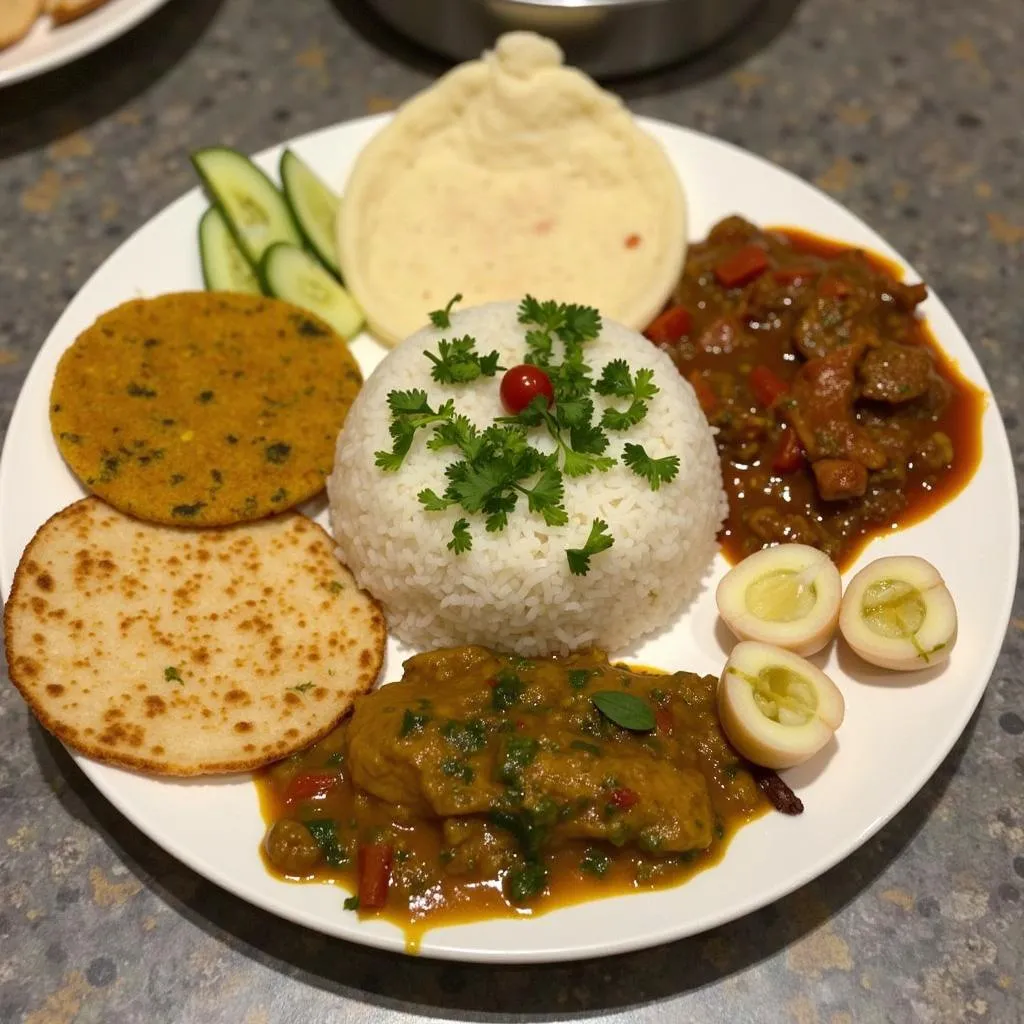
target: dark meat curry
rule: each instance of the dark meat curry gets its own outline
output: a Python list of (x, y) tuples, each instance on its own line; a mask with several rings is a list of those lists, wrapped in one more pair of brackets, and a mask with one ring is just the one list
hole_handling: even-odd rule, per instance
[(824, 549), (842, 568), (851, 562), (870, 536), (925, 517), (960, 491), (979, 463), (982, 394), (962, 378), (938, 348), (915, 309), (927, 296), (925, 285), (900, 283), (895, 268), (878, 257), (790, 229), (763, 231), (736, 216), (716, 224), (705, 242), (692, 246), (671, 306), (648, 328), (647, 336), (666, 351), (693, 385), (717, 436), (730, 512), (721, 540), (732, 561), (772, 543), (796, 541)]
[(776, 783), (794, 799), (778, 778), (756, 779), (722, 735), (715, 710), (715, 678), (686, 673), (660, 674), (631, 671), (594, 652), (559, 659), (528, 661), (473, 646), (421, 654), (406, 661), (404, 679), (359, 699), (351, 718), (321, 742), (259, 774), (258, 781), (269, 827), (263, 850), (271, 869), (291, 879), (339, 881), (357, 894), (347, 906), (380, 913), (404, 926), (413, 943), (425, 927), (547, 908), (603, 895), (674, 884), (718, 859), (735, 829), (770, 806), (758, 785), (777, 803)]

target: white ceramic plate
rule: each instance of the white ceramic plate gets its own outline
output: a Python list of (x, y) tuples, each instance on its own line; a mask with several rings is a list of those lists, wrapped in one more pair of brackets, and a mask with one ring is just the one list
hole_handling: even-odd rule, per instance
[(0, 87), (33, 77), (82, 57), (129, 30), (164, 4), (168, 0), (109, 0), (103, 6), (77, 20), (62, 26), (54, 26), (46, 15), (38, 19), (28, 34), (15, 45), (0, 51)]
[[(739, 832), (722, 863), (676, 889), (614, 898), (551, 912), (529, 920), (508, 919), (428, 931), (420, 951), (426, 955), (463, 960), (549, 961), (615, 953), (697, 933), (761, 907), (824, 872), (858, 847), (908, 802), (947, 755), (981, 697), (1001, 645), (1014, 591), (1018, 545), (1017, 499), (1008, 441), (991, 398), (984, 413), (984, 458), (966, 491), (923, 523), (871, 543), (861, 561), (891, 553), (918, 553), (940, 566), (962, 615), (958, 644), (944, 670), (895, 678), (875, 673), (835, 647), (819, 658), (845, 693), (848, 713), (837, 743), (811, 763), (786, 775), (807, 806), (799, 819), (772, 813)], [(206, 203), (197, 189), (170, 205), (112, 255), (71, 303), (38, 354), (15, 409), (0, 466), (0, 573), (6, 596), (23, 547), (46, 518), (83, 494), (52, 442), (47, 418), (48, 394), (59, 354), (102, 312), (131, 297), (201, 287), (195, 228)], [(281, 882), (267, 875), (256, 851), (264, 829), (253, 784), (245, 777), (213, 782), (160, 782), (77, 757), (78, 764), (107, 798), (151, 838), (195, 870), (252, 903), (327, 934), (394, 950), (404, 949), (401, 931), (384, 922), (362, 921), (342, 909), (342, 890)], [(687, 185), (693, 238), (700, 238), (722, 216), (736, 211), (759, 223), (796, 225), (900, 259), (879, 236), (830, 199), (791, 175), (724, 143), (678, 127), (647, 121), (646, 126), (662, 141)], [(726, 657), (711, 586), (669, 635), (621, 655), (654, 665), (718, 673)], [(329, 129), (290, 143), (330, 182), (341, 189), (357, 151), (385, 122), (373, 117)], [(972, 351), (941, 302), (933, 295), (923, 308), (939, 340), (969, 378), (990, 391)], [(373, 368), (384, 350), (364, 336), (352, 346), (365, 371)], [(385, 678), (396, 679), (401, 651), (392, 643)], [(280, 148), (262, 153), (258, 162), (274, 173)]]

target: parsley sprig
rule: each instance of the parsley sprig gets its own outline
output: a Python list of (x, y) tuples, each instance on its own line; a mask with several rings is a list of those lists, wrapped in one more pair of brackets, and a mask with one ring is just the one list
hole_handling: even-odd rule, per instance
[(627, 443), (624, 447), (622, 460), (633, 472), (647, 480), (652, 491), (657, 491), (663, 483), (671, 482), (678, 473), (680, 462), (678, 456), (668, 456), (656, 459), (649, 456), (643, 447), (635, 444)]
[(617, 359), (606, 364), (594, 387), (598, 394), (632, 400), (627, 409), (622, 410), (612, 407), (605, 408), (600, 424), (607, 429), (619, 431), (626, 430), (640, 423), (647, 414), (648, 402), (660, 391), (653, 383), (653, 371), (647, 368), (638, 369), (634, 376), (625, 360)]
[(440, 329), (445, 329), (451, 327), (451, 322), (450, 318), (452, 310), (455, 304), (461, 301), (463, 297), (461, 293), (457, 293), (449, 301), (446, 306), (442, 309), (431, 311), (428, 315), (431, 322), (434, 326)]
[[(549, 526), (565, 526), (569, 518), (564, 503), (564, 477), (579, 477), (611, 469), (618, 460), (607, 454), (609, 430), (624, 431), (644, 420), (650, 401), (658, 392), (651, 369), (632, 371), (624, 359), (609, 361), (595, 382), (583, 346), (601, 333), (600, 313), (591, 307), (537, 300), (527, 295), (518, 308), (518, 320), (526, 326), (527, 362), (542, 367), (552, 381), (556, 399), (552, 406), (540, 395), (517, 415), (499, 418), (482, 430), (456, 411), (453, 398), (433, 409), (424, 390), (394, 391), (388, 395), (392, 449), (375, 452), (375, 464), (387, 473), (399, 470), (419, 429), (431, 430), (425, 446), (434, 452), (453, 448), (460, 456), (445, 469), (446, 485), (442, 493), (426, 487), (417, 497), (426, 511), (439, 512), (456, 506), (466, 514), (455, 521), (447, 548), (457, 555), (472, 550), (471, 516), (483, 515), (487, 532), (502, 532), (521, 499)], [(437, 353), (425, 351), (435, 383), (465, 384), (500, 371), (498, 352), (482, 355), (476, 351), (476, 339), (468, 336), (439, 340)], [(640, 444), (625, 444), (621, 461), (655, 490), (677, 476), (679, 457), (651, 458)], [(595, 518), (583, 547), (566, 549), (571, 573), (586, 576), (593, 556), (611, 547), (614, 541), (606, 522)], [(555, 451), (549, 454), (530, 444), (530, 430), (543, 427), (554, 441)], [(627, 400), (625, 408), (606, 407), (598, 418), (593, 394)], [(430, 313), (431, 322), (439, 328), (450, 327), (450, 312), (459, 295), (444, 309)]]
[(594, 519), (592, 525), (590, 533), (583, 548), (577, 549), (567, 549), (567, 557), (571, 573), (575, 575), (585, 575), (589, 572), (591, 556), (607, 549), (613, 545), (613, 538), (608, 531), (607, 523), (599, 519)]
[(392, 451), (375, 451), (375, 465), (387, 472), (397, 472), (410, 449), (417, 430), (435, 423), (449, 421), (454, 417), (454, 401), (450, 399), (444, 403), (435, 411), (428, 404), (426, 392), (420, 389), (412, 389), (407, 391), (393, 391), (388, 394), (387, 399), (392, 418), (389, 429), (393, 444)]
[(482, 376), (493, 377), (497, 371), (505, 369), (498, 364), (499, 354), (495, 351), (483, 356), (476, 351), (476, 340), (469, 335), (456, 339), (443, 339), (438, 343), (439, 356), (427, 351), (423, 352), (433, 364), (431, 375), (434, 381), (445, 384), (468, 383)]

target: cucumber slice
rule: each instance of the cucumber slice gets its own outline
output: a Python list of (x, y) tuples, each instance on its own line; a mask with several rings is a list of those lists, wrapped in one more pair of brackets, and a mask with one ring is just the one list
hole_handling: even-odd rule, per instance
[(363, 312), (352, 297), (331, 274), (303, 249), (286, 243), (275, 243), (267, 249), (259, 266), (260, 279), (266, 293), (311, 311), (333, 327), (347, 341), (358, 334), (364, 323)]
[(282, 195), (267, 175), (245, 156), (237, 151), (226, 147), (210, 147), (192, 153), (191, 160), (204, 185), (221, 211), (229, 228), (249, 261), (256, 266), (269, 246), (277, 242), (301, 243), (301, 237)]
[(328, 188), (309, 166), (290, 150), (286, 148), (281, 157), (279, 168), (283, 194), (299, 229), (311, 249), (328, 270), (341, 277), (335, 238), (336, 222), (340, 205), (340, 198)]
[(200, 256), (205, 287), (211, 291), (227, 291), (261, 295), (261, 287), (255, 272), (229, 230), (223, 216), (217, 207), (210, 207), (201, 218), (198, 231)]

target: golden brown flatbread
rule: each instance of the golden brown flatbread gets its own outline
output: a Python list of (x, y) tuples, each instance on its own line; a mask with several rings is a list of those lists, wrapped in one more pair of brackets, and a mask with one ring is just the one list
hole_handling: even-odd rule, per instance
[(119, 509), (152, 522), (179, 525), (226, 525), (284, 511), (320, 492), (331, 469), (336, 438), (363, 380), (357, 364), (344, 342), (324, 322), (300, 308), (275, 299), (240, 294), (191, 292), (130, 301), (103, 315), (73, 343), (60, 360), (51, 393), (50, 417), (53, 434), (69, 467), (87, 488)]
[(182, 776), (252, 769), (301, 749), (331, 730), (349, 709), (355, 696), (371, 688), (381, 667), (386, 636), (384, 620), (377, 602), (357, 587), (350, 573), (335, 559), (331, 537), (312, 521), (294, 512), (229, 528), (198, 530), (159, 526), (136, 521), (91, 496), (67, 507), (42, 526), (23, 553), (5, 611), (6, 651), (10, 676), (42, 724), (73, 749), (99, 760), (151, 773)]

